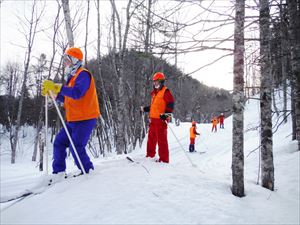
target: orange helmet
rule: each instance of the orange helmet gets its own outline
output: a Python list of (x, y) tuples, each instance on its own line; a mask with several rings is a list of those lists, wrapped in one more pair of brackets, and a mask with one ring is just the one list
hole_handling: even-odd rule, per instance
[(65, 52), (66, 55), (70, 56), (82, 61), (83, 59), (83, 55), (82, 51), (78, 48), (74, 47), (69, 47), (71, 48), (68, 48)]
[(155, 81), (160, 81), (165, 80), (165, 76), (164, 73), (160, 72), (156, 72), (153, 76), (152, 80)]
[(192, 126), (196, 125), (196, 122), (194, 121), (192, 121)]

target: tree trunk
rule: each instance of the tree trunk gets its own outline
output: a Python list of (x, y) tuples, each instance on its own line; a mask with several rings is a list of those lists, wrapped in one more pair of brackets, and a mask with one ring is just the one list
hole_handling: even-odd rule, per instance
[(69, 47), (73, 47), (74, 45), (74, 38), (72, 28), (70, 13), (69, 4), (69, 0), (62, 0), (62, 4), (64, 13), (65, 22), (67, 35)]
[(87, 8), (86, 21), (86, 25), (85, 29), (86, 27), (85, 42), (84, 46), (85, 54), (85, 66), (87, 69), (87, 50), (88, 34), (88, 26), (89, 28), (88, 24), (89, 18), (90, 4), (90, 0), (87, 0)]
[(232, 149), (232, 194), (236, 196), (241, 197), (245, 196), (244, 191), (244, 115), (243, 115), (245, 99), (244, 98), (244, 54), (245, 50), (244, 43), (244, 31), (245, 9), (245, 0), (237, 0), (235, 8), (236, 12), (235, 18), (234, 41), (234, 65), (233, 98), (233, 125), (232, 136), (233, 140)]
[(296, 109), (295, 104), (296, 106), (295, 101), (295, 89), (294, 87), (295, 85), (292, 77), (291, 86), (291, 109), (292, 125), (292, 140), (296, 140), (296, 115), (295, 113)]
[[(280, 24), (281, 48), (281, 70), (282, 76), (283, 96), (283, 114), (284, 122), (287, 123), (287, 79), (288, 69), (288, 65), (287, 54), (288, 56), (287, 49), (288, 49), (287, 42), (287, 32), (283, 14), (282, 4), (282, 0), (280, 0), (279, 9), (280, 7)], [(276, 100), (274, 99), (273, 99), (274, 101)]]
[(271, 96), (272, 88), (272, 78), (270, 68), (270, 25), (269, 21), (270, 17), (269, 10), (269, 4), (268, 0), (260, 0), (260, 51), (261, 73), (260, 103), (261, 117), (261, 133), (260, 131), (261, 139), (261, 176), (262, 186), (273, 191), (274, 189), (274, 171), (273, 156), (272, 123), (272, 100)]
[(41, 113), (45, 112), (43, 110), (43, 106), (41, 110), (40, 108), (39, 122), (38, 120), (36, 135), (34, 143), (34, 149), (32, 157), (32, 161), (36, 161), (37, 151), (40, 137), (40, 133), (42, 129), (43, 124), (42, 121), (42, 117)]
[(23, 105), (24, 95), (26, 90), (26, 86), (28, 74), (28, 71), (31, 57), (31, 53), (36, 33), (37, 26), (39, 22), (41, 15), (38, 15), (36, 11), (37, 10), (36, 1), (34, 1), (32, 7), (31, 19), (29, 23), (29, 33), (27, 37), (26, 35), (27, 45), (27, 50), (25, 58), (25, 64), (23, 76), (23, 81), (19, 103), (18, 110), (16, 127), (14, 132), (13, 139), (12, 150), (11, 159), (11, 163), (14, 164), (15, 162), (16, 155), (16, 151), (18, 139), (19, 130), (21, 125), (21, 120)]
[(295, 109), (294, 115), (295, 121), (294, 121), (296, 128), (296, 139), (298, 142), (298, 149), (300, 152), (300, 59), (300, 19), (299, 21), (300, 15), (300, 1), (298, 0), (289, 0), (291, 1), (287, 1), (289, 14), (289, 20), (290, 24), (289, 31), (291, 39), (291, 53), (292, 75), (292, 80), (294, 87), (294, 92), (292, 95), (295, 97), (293, 98)]
[(40, 131), (38, 137), (39, 142), (38, 140), (39, 146), (39, 170), (42, 171), (43, 171), (43, 162), (44, 150), (45, 142), (42, 136), (41, 132)]
[[(128, 1), (126, 9), (126, 24), (124, 32), (124, 39), (121, 38), (122, 33), (121, 30), (121, 21), (115, 4), (115, 0), (111, 0), (111, 4), (113, 8), (113, 15), (117, 20), (118, 31), (116, 34), (115, 23), (115, 18), (113, 21), (114, 45), (113, 58), (114, 72), (117, 78), (118, 84), (117, 83), (118, 88), (117, 93), (118, 91), (117, 110), (117, 127), (116, 148), (117, 154), (122, 154), (123, 152), (127, 153), (127, 144), (126, 140), (130, 140), (130, 138), (126, 138), (128, 134), (128, 130), (124, 128), (129, 125), (129, 117), (128, 110), (126, 110), (126, 98), (125, 91), (124, 72), (125, 56), (127, 49), (126, 47), (128, 34), (129, 33), (130, 21), (132, 14), (129, 13), (130, 5), (131, 7), (132, 0)], [(118, 35), (118, 46), (119, 52), (116, 51), (116, 47), (117, 33)]]

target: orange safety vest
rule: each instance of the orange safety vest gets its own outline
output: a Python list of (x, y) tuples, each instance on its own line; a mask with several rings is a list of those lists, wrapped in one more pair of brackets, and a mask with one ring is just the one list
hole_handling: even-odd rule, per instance
[(190, 138), (191, 138), (195, 139), (196, 137), (195, 131), (195, 127), (193, 125), (190, 129)]
[(76, 79), (82, 71), (86, 71), (90, 74), (91, 80), (90, 85), (85, 94), (79, 99), (73, 99), (69, 97), (65, 96), (64, 106), (66, 111), (66, 118), (68, 122), (73, 121), (79, 121), (97, 118), (100, 116), (100, 112), (97, 94), (96, 90), (95, 83), (93, 76), (91, 75), (89, 71), (83, 68), (79, 68), (68, 84), (68, 87), (74, 87)]
[(155, 94), (152, 97), (152, 99), (150, 109), (150, 118), (155, 118), (159, 119), (161, 114), (165, 113), (165, 112), (167, 105), (166, 101), (163, 99), (165, 91), (167, 90), (167, 86), (166, 88), (165, 86)]
[(217, 125), (219, 122), (217, 118), (215, 116), (212, 121), (213, 125)]

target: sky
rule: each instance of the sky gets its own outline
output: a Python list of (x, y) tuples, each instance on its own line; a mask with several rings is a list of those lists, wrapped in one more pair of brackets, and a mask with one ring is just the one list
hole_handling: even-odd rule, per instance
[[(86, 177), (82, 176), (76, 178), (64, 179), (50, 186), (45, 186), (48, 176), (38, 170), (37, 163), (30, 160), (33, 149), (34, 132), (31, 127), (23, 127), (23, 133), (17, 153), (16, 165), (10, 165), (9, 142), (8, 134), (3, 135), (1, 140), (0, 189), (0, 201), (19, 195), (27, 189), (38, 193), (19, 201), (13, 201), (0, 204), (1, 215), (0, 224), (154, 224), (299, 224), (300, 188), (300, 174), (299, 169), (300, 153), (297, 149), (297, 141), (291, 141), (291, 119), (289, 115), (287, 123), (281, 125), (273, 137), (274, 149), (273, 149), (275, 172), (275, 191), (271, 191), (261, 187), (257, 182), (259, 163), (259, 151), (255, 150), (259, 144), (259, 129), (254, 129), (259, 123), (259, 101), (252, 99), (245, 106), (244, 156), (245, 197), (241, 198), (236, 197), (231, 194), (231, 166), (232, 120), (231, 116), (225, 119), (225, 129), (220, 129), (215, 133), (211, 133), (211, 124), (197, 124), (197, 131), (201, 134), (196, 138), (195, 153), (188, 153), (190, 123), (169, 124), (168, 135), (170, 154), (170, 164), (156, 163), (153, 159), (145, 158), (146, 138), (141, 146), (128, 155), (138, 163), (131, 163), (122, 155), (110, 154), (104, 158), (92, 159), (96, 169)], [(73, 173), (78, 172), (70, 156), (67, 160), (67, 173)], [(277, 107), (282, 108), (282, 103), (277, 91)], [(53, 153), (49, 150), (49, 161)], [(275, 113), (274, 124), (277, 119)]]
[[(9, 0), (5, 0), (1, 2), (1, 68), (8, 61), (17, 61), (23, 63), (25, 54), (24, 50), (25, 42), (25, 38), (23, 34), (20, 19), (24, 21), (25, 19), (25, 14), (29, 19), (31, 1)], [(211, 86), (232, 90), (233, 83), (232, 74), (233, 58), (231, 57), (224, 58), (211, 66), (194, 73), (192, 72), (218, 58), (221, 55), (228, 53), (218, 51), (211, 50), (207, 51), (183, 54), (180, 54), (178, 60), (178, 66), (183, 72), (188, 74), (192, 73), (192, 76), (205, 84)], [(49, 37), (50, 31), (44, 28), (49, 27), (49, 21), (54, 21), (54, 16), (56, 12), (56, 5), (55, 1), (47, 1), (47, 6), (42, 19), (39, 31), (36, 37), (33, 48), (33, 62), (42, 53), (51, 54), (52, 48), (52, 43)], [(91, 5), (91, 11), (89, 35), (89, 39), (90, 43), (89, 48), (89, 56), (95, 56), (95, 49), (96, 29), (92, 24), (96, 24), (93, 13), (96, 10), (92, 0)], [(108, 28), (110, 10), (108, 1), (100, 1), (101, 6), (108, 15), (104, 15), (101, 19), (102, 29), (102, 42), (104, 42), (107, 38), (104, 30)], [(224, 36), (233, 33), (233, 26), (227, 26), (226, 29), (216, 32), (216, 37)], [(79, 37), (75, 41), (79, 46), (83, 46), (84, 40), (82, 36), (80, 37), (78, 29), (76, 33)], [(198, 32), (199, 27), (192, 27), (191, 30), (184, 35), (187, 36), (192, 37), (194, 32)], [(123, 8), (121, 12), (123, 15), (124, 8), (121, 4), (126, 1), (117, 1), (118, 7)], [(215, 18), (215, 14), (209, 14), (202, 17), (211, 19)], [(189, 12), (182, 15), (187, 17), (193, 14), (190, 10)], [(161, 1), (158, 3), (163, 4), (169, 1)], [(174, 63), (174, 59), (169, 59), (170, 63)], [(76, 4), (83, 4), (84, 1), (80, 1)], [(209, 34), (204, 33), (200, 34), (205, 36)], [(103, 51), (106, 51), (104, 46), (102, 46)], [(224, 1), (218, 1), (225, 5)], [(74, 2), (70, 1), (72, 9), (72, 2), (74, 5)], [(41, 32), (41, 28), (46, 30)], [(230, 45), (232, 49), (232, 42)]]

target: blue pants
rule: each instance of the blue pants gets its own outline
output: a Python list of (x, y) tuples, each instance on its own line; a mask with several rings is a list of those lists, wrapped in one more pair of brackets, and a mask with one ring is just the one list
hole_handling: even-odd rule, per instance
[[(90, 169), (95, 169), (86, 151), (85, 147), (87, 144), (92, 131), (96, 124), (96, 119), (90, 119), (92, 120), (79, 121), (66, 123), (66, 125), (71, 137), (83, 166), (86, 173), (88, 173)], [(66, 158), (67, 154), (66, 150), (69, 146), (77, 167), (81, 170), (81, 168), (77, 158), (71, 145), (64, 128), (62, 128), (57, 135), (54, 142), (53, 163), (52, 165), (53, 169), (53, 173), (62, 172), (66, 170)]]

